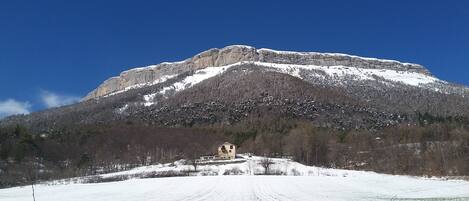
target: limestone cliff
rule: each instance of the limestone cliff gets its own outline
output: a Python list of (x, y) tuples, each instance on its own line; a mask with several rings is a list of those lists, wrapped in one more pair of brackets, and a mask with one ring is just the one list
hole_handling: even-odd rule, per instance
[(234, 45), (218, 49), (216, 48), (205, 51), (183, 61), (170, 63), (166, 62), (156, 65), (141, 68), (137, 68), (122, 72), (119, 76), (111, 78), (105, 81), (97, 88), (89, 93), (83, 100), (87, 100), (101, 97), (129, 89), (161, 82), (170, 77), (189, 71), (197, 70), (209, 67), (215, 67), (224, 66), (243, 61), (256, 61), (272, 63), (285, 64), (315, 65), (320, 66), (344, 66), (371, 69), (386, 69), (415, 72), (430, 75), (430, 72), (422, 66), (417, 64), (403, 63), (396, 61), (360, 57), (343, 54), (331, 53), (303, 52), (278, 51), (267, 49), (257, 49), (253, 47), (240, 45)]

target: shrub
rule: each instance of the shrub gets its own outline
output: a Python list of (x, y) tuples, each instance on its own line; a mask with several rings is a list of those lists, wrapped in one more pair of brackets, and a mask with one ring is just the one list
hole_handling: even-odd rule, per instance
[(226, 171), (222, 174), (225, 175), (241, 175), (245, 173), (237, 167), (233, 167), (233, 168), (225, 170)]
[(302, 175), (301, 172), (300, 172), (296, 169), (293, 168), (291, 171), (291, 175), (296, 176), (301, 176)]

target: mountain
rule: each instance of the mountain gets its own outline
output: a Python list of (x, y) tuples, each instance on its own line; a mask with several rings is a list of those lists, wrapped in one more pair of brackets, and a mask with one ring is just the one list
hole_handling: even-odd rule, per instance
[(156, 65), (131, 69), (107, 80), (91, 92), (78, 104), (39, 112), (26, 116), (8, 118), (2, 122), (22, 122), (42, 131), (52, 122), (56, 125), (79, 123), (107, 122), (126, 119), (173, 127), (214, 124), (232, 125), (249, 118), (253, 114), (284, 117), (309, 120), (320, 127), (331, 127), (340, 129), (363, 128), (381, 128), (406, 122), (415, 124), (420, 114), (445, 117), (465, 117), (469, 111), (469, 88), (438, 79), (421, 65), (388, 60), (369, 58), (333, 53), (299, 52), (281, 51), (237, 45), (216, 49), (211, 49), (179, 62), (166, 62)]
[(438, 79), (422, 65), (332, 53), (298, 52), (279, 51), (236, 45), (217, 49), (211, 49), (179, 62), (167, 62), (151, 66), (131, 69), (105, 81), (76, 104), (35, 112), (28, 115), (17, 115), (0, 120), (0, 187), (24, 184), (31, 166), (42, 160), (40, 178), (49, 179), (94, 174), (98, 171), (110, 172), (138, 166), (191, 158), (211, 152), (218, 143), (229, 141), (237, 145), (241, 152), (250, 152), (260, 155), (291, 155), (296, 161), (311, 165), (367, 170), (397, 174), (430, 175), (469, 175), (469, 88)]
[(122, 72), (119, 76), (108, 79), (100, 86), (91, 92), (84, 98), (85, 100), (104, 96), (125, 91), (129, 89), (159, 83), (177, 75), (186, 72), (203, 69), (209, 67), (221, 67), (229, 65), (232, 66), (239, 62), (248, 61), (257, 62), (262, 65), (270, 63), (279, 64), (313, 65), (317, 67), (341, 66), (354, 67), (366, 69), (382, 69), (400, 71), (414, 72), (426, 75), (430, 75), (427, 69), (417, 64), (402, 63), (395, 61), (366, 58), (341, 54), (313, 53), (315, 52), (302, 53), (296, 52), (278, 51), (267, 49), (258, 49), (248, 46), (235, 45), (219, 49), (211, 49), (203, 52), (183, 61), (170, 63), (166, 62), (156, 65), (141, 68), (137, 68)]

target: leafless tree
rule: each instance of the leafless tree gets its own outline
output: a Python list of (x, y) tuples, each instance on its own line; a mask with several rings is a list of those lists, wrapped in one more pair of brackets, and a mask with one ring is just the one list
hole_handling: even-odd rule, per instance
[(35, 201), (35, 188), (34, 188), (37, 178), (37, 171), (39, 170), (35, 169), (39, 166), (35, 163), (38, 163), (37, 158), (33, 158), (29, 161), (26, 161), (26, 163), (29, 163), (27, 170), (27, 174), (29, 182), (30, 182), (32, 191), (32, 195), (33, 201)]
[(197, 159), (193, 159), (188, 162), (194, 167), (194, 171), (197, 172), (197, 169), (199, 165), (199, 161)]
[(273, 160), (269, 158), (265, 157), (267, 158), (263, 158), (260, 162), (260, 164), (264, 169), (264, 173), (265, 175), (269, 174), (270, 168), (272, 164), (274, 164)]

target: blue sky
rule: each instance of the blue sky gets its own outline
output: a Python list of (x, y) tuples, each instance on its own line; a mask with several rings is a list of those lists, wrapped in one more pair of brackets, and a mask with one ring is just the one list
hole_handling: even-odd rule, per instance
[(424, 65), (439, 78), (469, 86), (469, 2), (456, 0), (440, 1), (382, 1), (378, 0), (358, 1), (340, 1), (336, 0), (318, 1), (256, 1), (250, 0), (228, 1), (176, 1), (117, 1), (62, 1), (29, 1), (0, 1), (0, 117), (14, 113), (25, 113), (74, 102), (108, 78), (126, 69), (169, 61), (182, 60), (206, 49), (234, 44), (243, 44), (281, 50), (336, 52), (417, 63)]

